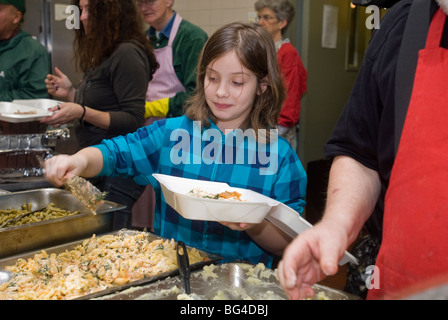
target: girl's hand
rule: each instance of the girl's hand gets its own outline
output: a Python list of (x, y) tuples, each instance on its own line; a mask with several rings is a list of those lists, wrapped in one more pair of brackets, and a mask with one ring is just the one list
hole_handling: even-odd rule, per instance
[(256, 224), (244, 223), (225, 222), (219, 222), (223, 225), (233, 230), (238, 231), (245, 231), (250, 229), (254, 227), (255, 225)]
[(76, 155), (71, 156), (65, 155), (61, 155), (50, 158), (45, 162), (45, 175), (46, 179), (56, 186), (62, 186), (67, 180), (73, 176), (79, 175), (84, 170), (87, 165), (86, 161), (83, 158)]

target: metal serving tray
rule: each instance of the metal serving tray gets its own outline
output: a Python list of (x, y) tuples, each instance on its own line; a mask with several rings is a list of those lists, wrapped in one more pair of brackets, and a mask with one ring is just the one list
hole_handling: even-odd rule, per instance
[(48, 188), (44, 189), (17, 192), (6, 194), (0, 194), (0, 210), (15, 209), (21, 209), (21, 206), (28, 203), (32, 204), (32, 208), (37, 208), (54, 203), (56, 207), (70, 211), (80, 211), (80, 214), (72, 216), (45, 221), (20, 226), (10, 227), (0, 229), (0, 258), (2, 258), (26, 252), (73, 241), (92, 236), (94, 234), (106, 233), (112, 231), (112, 213), (125, 208), (123, 205), (107, 201), (98, 208), (96, 216), (94, 215), (75, 197), (65, 190), (59, 189)]
[[(183, 282), (180, 276), (172, 277), (149, 284), (144, 286), (131, 288), (118, 293), (101, 297), (100, 300), (214, 300), (286, 300), (288, 299), (279, 282), (276, 273), (269, 269), (261, 269), (256, 266), (245, 263), (227, 263), (223, 264), (211, 266), (210, 270), (197, 271), (191, 274), (191, 294), (186, 296), (183, 286)], [(359, 300), (359, 297), (337, 290), (324, 286), (316, 284), (314, 287), (316, 293), (315, 300), (319, 300), (323, 293), (328, 300)]]
[[(173, 271), (167, 272), (123, 285), (119, 286), (118, 285), (108, 289), (99, 292), (74, 299), (75, 300), (87, 300), (96, 298), (125, 290), (132, 287), (136, 287), (158, 281), (165, 278), (174, 276), (180, 273), (177, 269)], [(91, 236), (87, 237), (87, 238), (60, 245), (47, 248), (43, 248), (40, 250), (34, 251), (0, 260), (0, 269), (3, 269), (7, 266), (14, 265), (19, 258), (26, 259), (34, 257), (34, 255), (39, 253), (44, 249), (48, 254), (55, 253), (57, 254), (72, 249), (80, 244), (85, 240), (91, 238)], [(222, 259), (222, 257), (199, 250), (198, 249), (199, 254), (207, 260), (205, 261), (193, 264), (189, 267), (193, 271), (202, 268), (207, 265), (216, 263)], [(116, 235), (121, 234), (130, 235), (143, 233), (140, 231), (121, 229), (123, 230), (106, 233), (98, 236), (102, 236), (107, 234)], [(161, 239), (165, 239), (151, 233), (145, 232), (147, 235), (150, 241)], [(191, 249), (191, 246), (186, 248)]]

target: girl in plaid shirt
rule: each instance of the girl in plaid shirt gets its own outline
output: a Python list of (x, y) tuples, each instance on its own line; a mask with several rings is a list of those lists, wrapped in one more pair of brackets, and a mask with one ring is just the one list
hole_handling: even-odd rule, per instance
[(56, 185), (62, 185), (66, 179), (74, 175), (89, 177), (98, 176), (132, 176), (138, 184), (152, 184), (156, 192), (154, 232), (163, 237), (183, 241), (190, 246), (220, 255), (227, 261), (244, 260), (255, 264), (261, 262), (271, 268), (275, 257), (280, 256), (291, 238), (266, 220), (259, 224), (229, 223), (186, 220), (165, 203), (159, 184), (151, 174), (158, 173), (194, 179), (224, 182), (234, 187), (251, 189), (288, 205), (300, 214), (303, 210), (307, 180), (306, 174), (296, 153), (287, 141), (277, 135), (277, 121), (285, 95), (283, 84), (277, 65), (275, 47), (270, 35), (260, 26), (238, 23), (233, 23), (218, 30), (206, 43), (199, 61), (197, 90), (185, 107), (185, 116), (161, 120), (132, 134), (104, 141), (99, 145), (84, 149), (72, 156), (61, 155), (50, 159), (46, 162), (46, 176)]

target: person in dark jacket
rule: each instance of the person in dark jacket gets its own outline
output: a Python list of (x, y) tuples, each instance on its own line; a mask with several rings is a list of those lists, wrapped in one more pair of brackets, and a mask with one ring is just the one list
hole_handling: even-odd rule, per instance
[[(57, 126), (75, 121), (75, 130), (80, 149), (100, 143), (104, 139), (108, 139), (135, 131), (144, 124), (145, 100), (148, 84), (158, 66), (152, 46), (144, 33), (143, 22), (135, 2), (127, 0), (76, 0), (75, 5), (81, 9), (81, 28), (75, 31), (75, 60), (79, 69), (85, 74), (77, 89), (62, 71), (56, 68), (56, 75), (48, 75), (46, 82), (49, 93), (56, 97), (70, 101), (52, 109), (55, 114), (41, 121), (50, 125)], [(125, 210), (115, 213), (114, 229), (128, 228), (132, 226), (130, 211), (134, 203), (143, 191), (143, 187), (138, 185), (131, 179), (122, 179), (118, 177), (102, 177), (92, 181), (95, 186), (108, 194), (106, 199), (127, 206)]]
[[(376, 30), (372, 36), (363, 64), (347, 104), (325, 148), (326, 157), (333, 158), (328, 188), (326, 205), (323, 218), (311, 229), (298, 236), (286, 250), (278, 269), (280, 282), (291, 299), (297, 299), (313, 294), (312, 285), (328, 275), (334, 275), (338, 269), (338, 262), (344, 252), (356, 239), (364, 225), (373, 234), (379, 233), (381, 241), (378, 256), (365, 283), (368, 290), (367, 299), (401, 299), (448, 282), (448, 243), (447, 239), (448, 219), (448, 171), (446, 167), (448, 157), (443, 147), (448, 140), (448, 113), (446, 108), (448, 80), (448, 25), (446, 21), (448, 13), (448, 0), (401, 0), (390, 9), (381, 22), (381, 28)], [(397, 85), (401, 85), (408, 80), (396, 76), (402, 74), (401, 62), (415, 55), (415, 66), (408, 62), (405, 66), (411, 73), (410, 91), (406, 101), (396, 100)], [(419, 48), (401, 51), (409, 44), (413, 43), (420, 32), (425, 36)], [(398, 123), (399, 116), (403, 116), (403, 124)]]

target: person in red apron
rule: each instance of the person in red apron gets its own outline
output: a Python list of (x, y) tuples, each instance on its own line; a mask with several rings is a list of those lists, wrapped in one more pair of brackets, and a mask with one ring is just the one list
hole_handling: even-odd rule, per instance
[[(181, 109), (187, 92), (192, 90), (195, 85), (196, 78), (193, 72), (190, 71), (192, 65), (196, 67), (199, 54), (207, 39), (206, 33), (201, 29), (185, 20), (177, 13), (172, 10), (173, 1), (145, 1), (141, 0), (139, 3), (142, 14), (146, 22), (152, 26), (156, 34), (163, 31), (167, 26), (171, 26), (168, 43), (165, 47), (158, 48), (158, 42), (154, 45), (156, 58), (160, 66), (154, 75), (148, 86), (146, 102), (145, 122), (145, 126), (150, 125), (156, 121), (164, 118), (168, 115), (178, 113), (178, 110), (170, 110), (171, 104), (177, 109)], [(133, 219), (133, 226), (140, 228), (152, 228), (154, 213), (155, 195), (152, 186), (147, 186), (145, 190), (133, 207), (132, 213)], [(175, 68), (175, 49), (173, 45), (178, 37), (182, 38), (177, 45), (183, 47), (189, 52), (182, 57), (182, 66), (183, 70), (181, 72), (184, 76), (181, 81), (176, 73)]]
[[(324, 216), (314, 227), (301, 234), (286, 249), (278, 268), (279, 280), (290, 299), (299, 299), (313, 294), (312, 285), (327, 276), (337, 274), (338, 262), (344, 252), (356, 239), (377, 206), (384, 193), (381, 248), (372, 274), (366, 279), (365, 284), (369, 289), (367, 299), (388, 299), (405, 298), (426, 289), (448, 283), (448, 193), (448, 172), (446, 168), (447, 158), (444, 147), (448, 139), (448, 105), (448, 62), (446, 14), (448, 10), (448, 0), (427, 1), (403, 0), (390, 9), (381, 23), (381, 30), (375, 33), (372, 37), (365, 61), (350, 98), (332, 135), (325, 147), (326, 156), (333, 157)], [(395, 126), (394, 92), (398, 60), (407, 18), (413, 10), (409, 9), (418, 3), (426, 3), (434, 15), (421, 50), (413, 78), (412, 92), (396, 156), (393, 134), (399, 128)]]
[(407, 294), (412, 287), (446, 275), (448, 271), (448, 156), (444, 148), (448, 141), (448, 50), (440, 46), (446, 18), (446, 14), (440, 8), (432, 20), (425, 49), (420, 51), (411, 100), (406, 118), (385, 201), (383, 238), (376, 265), (380, 273), (379, 282), (380, 288), (369, 291), (368, 298), (371, 299), (400, 297)]

